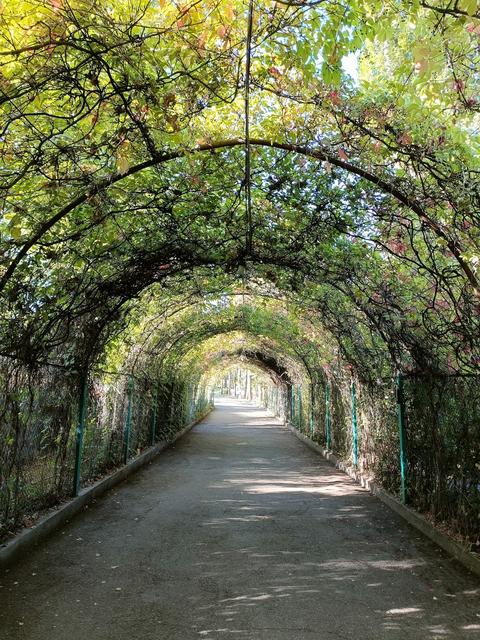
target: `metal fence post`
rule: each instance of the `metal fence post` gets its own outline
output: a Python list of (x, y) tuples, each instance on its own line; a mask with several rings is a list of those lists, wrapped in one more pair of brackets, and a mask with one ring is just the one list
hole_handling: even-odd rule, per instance
[(295, 389), (293, 384), (291, 384), (291, 421), (294, 425), (295, 415)]
[(298, 425), (301, 430), (302, 428), (302, 423), (303, 425), (302, 416), (302, 389), (301, 385), (298, 385), (297, 393), (298, 401)]
[(358, 465), (358, 431), (357, 418), (356, 395), (356, 386), (354, 381), (352, 381), (351, 386), (351, 401), (352, 423), (352, 445), (353, 463), (356, 468)]
[(78, 497), (81, 481), (81, 466), (83, 450), (84, 434), (88, 394), (88, 374), (85, 374), (81, 384), (78, 411), (78, 421), (76, 429), (75, 461), (74, 474), (73, 495)]
[(133, 385), (133, 378), (130, 374), (128, 379), (127, 394), (127, 413), (125, 422), (124, 435), (123, 464), (127, 464), (129, 455), (130, 433), (131, 429), (132, 407)]
[(194, 387), (190, 385), (189, 389), (188, 404), (188, 421), (189, 425), (193, 420), (194, 412)]
[(310, 430), (312, 436), (314, 432), (314, 386), (315, 385), (311, 384), (310, 405)]
[(185, 423), (186, 425), (190, 424), (191, 408), (191, 387), (190, 385), (186, 385), (185, 390), (185, 395), (183, 405), (184, 405)]
[(330, 386), (329, 382), (326, 382), (325, 387), (325, 405), (326, 403), (325, 412), (325, 425), (326, 447), (329, 451), (331, 447), (331, 418), (330, 395)]
[(152, 412), (151, 435), (151, 443), (152, 447), (155, 444), (156, 436), (157, 417), (158, 401), (158, 386), (155, 391), (153, 402)]
[(407, 496), (406, 462), (405, 445), (405, 410), (404, 387), (404, 380), (403, 375), (399, 373), (396, 379), (397, 418), (399, 434), (400, 454), (400, 497), (402, 502), (405, 503)]

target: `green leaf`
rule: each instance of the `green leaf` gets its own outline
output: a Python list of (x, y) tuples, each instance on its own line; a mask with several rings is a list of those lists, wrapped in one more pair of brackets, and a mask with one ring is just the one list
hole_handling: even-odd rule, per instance
[(476, 0), (463, 0), (461, 4), (463, 10), (466, 11), (469, 16), (473, 16), (477, 13), (478, 9), (478, 1)]

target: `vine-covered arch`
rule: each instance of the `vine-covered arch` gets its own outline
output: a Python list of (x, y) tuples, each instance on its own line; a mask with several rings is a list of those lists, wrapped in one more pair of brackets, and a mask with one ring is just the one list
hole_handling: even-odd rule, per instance
[[(474, 271), (462, 255), (462, 251), (458, 244), (438, 222), (428, 212), (417, 195), (417, 189), (406, 180), (401, 180), (395, 177), (378, 175), (358, 165), (338, 158), (328, 147), (320, 148), (316, 145), (311, 149), (308, 145), (255, 138), (251, 138), (248, 143), (253, 147), (257, 146), (286, 151), (308, 157), (335, 166), (363, 179), (377, 187), (383, 192), (392, 196), (400, 203), (415, 213), (421, 222), (428, 226), (436, 236), (444, 242), (473, 287), (478, 291), (479, 283)], [(177, 159), (200, 153), (245, 146), (245, 140), (236, 139), (232, 140), (222, 140), (208, 144), (201, 144), (191, 149), (174, 151), (164, 154), (154, 154), (153, 158), (133, 166), (126, 171), (109, 176), (106, 180), (93, 186), (61, 209), (39, 227), (32, 236), (21, 243), (18, 251), (14, 256), (0, 279), (0, 292), (4, 289), (20, 263), (27, 255), (56, 224), (60, 222), (75, 209), (119, 182), (144, 170)]]

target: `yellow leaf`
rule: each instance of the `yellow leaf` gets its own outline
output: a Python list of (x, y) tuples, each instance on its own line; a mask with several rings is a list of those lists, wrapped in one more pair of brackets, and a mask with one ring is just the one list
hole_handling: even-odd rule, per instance
[(462, 4), (462, 9), (470, 16), (472, 16), (476, 14), (478, 10), (478, 1), (476, 0), (463, 0), (461, 4)]
[(128, 159), (124, 154), (117, 156), (116, 164), (118, 172), (121, 174), (126, 174), (130, 168), (130, 164)]
[(234, 17), (234, 13), (232, 3), (228, 3), (225, 9), (225, 15), (226, 19), (230, 22), (233, 21)]

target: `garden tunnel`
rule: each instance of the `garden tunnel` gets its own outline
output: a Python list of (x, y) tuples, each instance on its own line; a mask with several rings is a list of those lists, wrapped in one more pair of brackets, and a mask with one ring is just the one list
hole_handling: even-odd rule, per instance
[[(336, 2), (233, 2), (208, 0), (187, 6), (163, 1), (30, 0), (1, 8), (1, 166), (0, 349), (0, 536), (5, 536), (36, 514), (160, 440), (167, 440), (210, 408), (213, 385), (228, 387), (221, 371), (253, 370), (262, 382), (261, 400), (297, 427), (419, 510), (442, 522), (472, 545), (477, 543), (480, 501), (479, 372), (480, 362), (478, 120), (478, 40), (480, 17), (468, 7), (404, 3), (349, 3), (344, 12)], [(345, 58), (355, 61), (355, 72), (345, 71)], [(281, 400), (273, 406), (271, 389), (279, 389)]]

